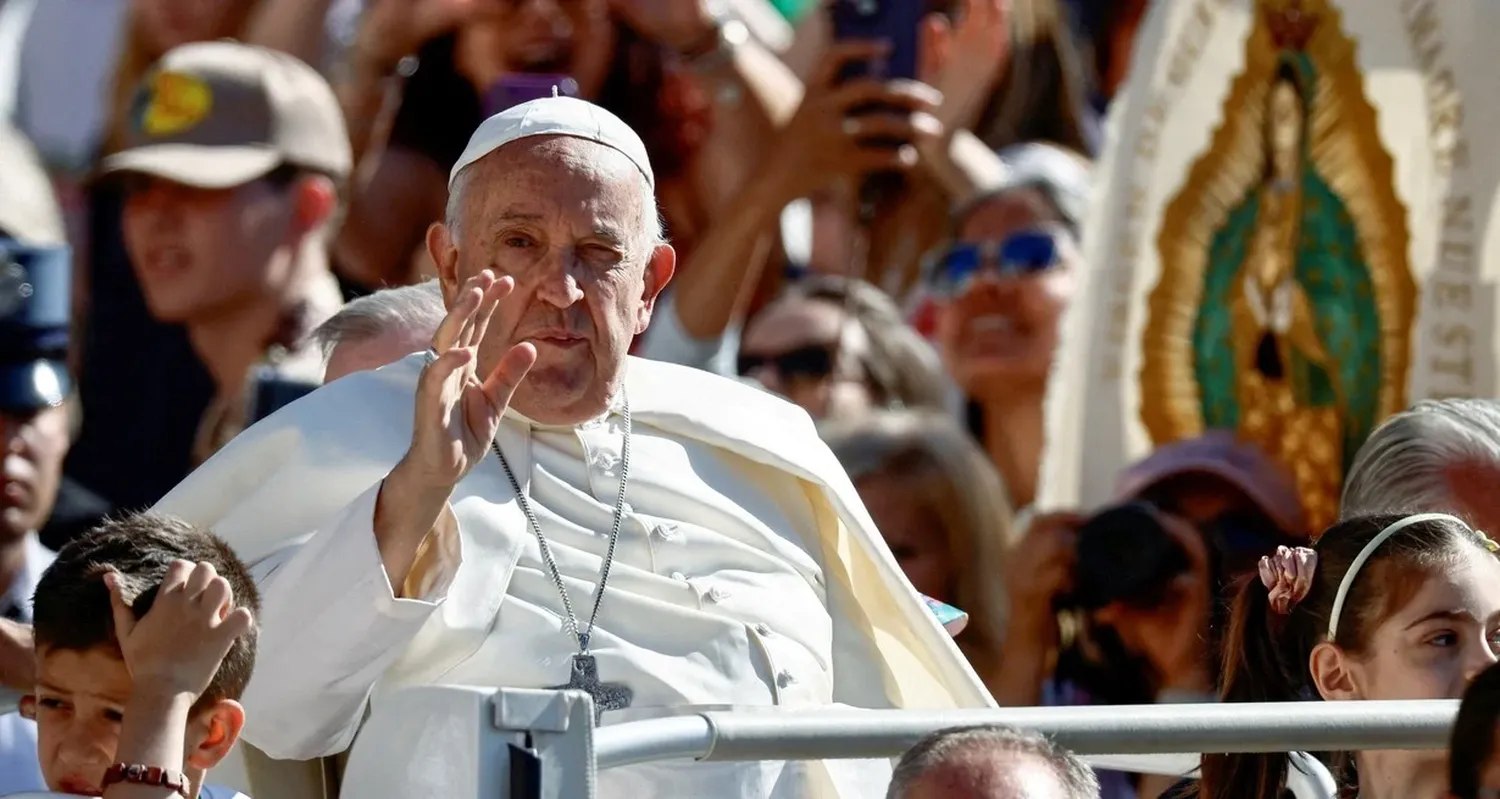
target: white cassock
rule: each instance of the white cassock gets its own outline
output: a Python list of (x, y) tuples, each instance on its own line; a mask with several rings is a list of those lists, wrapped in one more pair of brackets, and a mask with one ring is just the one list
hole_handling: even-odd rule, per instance
[[(992, 706), (988, 693), (892, 558), (843, 470), (801, 410), (765, 392), (697, 370), (632, 357), (625, 382), (634, 426), (624, 522), (592, 644), (602, 680), (625, 683), (635, 692), (631, 708), (605, 713), (604, 724), (711, 708), (851, 706), (938, 709)], [(374, 372), (357, 373), (324, 387), (245, 432), (162, 500), (155, 509), (212, 528), (256, 568), (263, 604), (256, 670), (246, 694), (246, 740), (276, 759), (311, 759), (348, 748), (369, 700), (377, 710), (383, 694), (403, 686), (435, 683), (539, 688), (566, 684), (577, 641), (564, 630), (560, 598), (499, 460), (487, 457), (458, 486), (450, 502), (458, 529), (429, 538), (403, 591), (393, 593), (375, 545), (372, 518), (380, 483), (410, 444), (415, 386), (425, 357), (419, 353)], [(539, 520), (581, 619), (585, 621), (608, 540), (620, 478), (624, 423), (618, 413), (575, 427), (543, 427), (511, 411), (497, 439)], [(889, 776), (888, 763), (653, 763), (601, 773), (599, 796), (846, 797), (881, 795)]]

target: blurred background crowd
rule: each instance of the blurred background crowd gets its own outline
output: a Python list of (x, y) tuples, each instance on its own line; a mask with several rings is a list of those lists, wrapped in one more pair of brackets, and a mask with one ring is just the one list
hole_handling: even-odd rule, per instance
[[(6, 447), (0, 548), (34, 530), (54, 549), (111, 512), (149, 507), (241, 429), (326, 380), (391, 359), (351, 352), (325, 363), (329, 343), (391, 338), (379, 352), (421, 350), (443, 313), (423, 241), (429, 224), (444, 217), (449, 171), (480, 120), (512, 104), (558, 91), (591, 99), (617, 114), (644, 136), (658, 177), (658, 201), (680, 267), (635, 353), (757, 382), (808, 410), (851, 475), (888, 543), (918, 591), (970, 614), (958, 643), (1001, 705), (1151, 703), (1214, 700), (1229, 588), (1277, 548), (1312, 536), (1291, 475), (1253, 446), (1217, 432), (1161, 447), (1120, 474), (1115, 504), (1100, 513), (1032, 513), (1044, 448), (1043, 406), (1064, 315), (1087, 268), (1080, 254), (1104, 116), (1124, 80), (1148, 0), (924, 0), (862, 18), (859, 0), (627, 0), (0, 0), (0, 234), (37, 286), (58, 293), (47, 316), (36, 308), (0, 357), (15, 365), (0, 390)], [(313, 86), (294, 63), (274, 75), (186, 45), (225, 38), (258, 45), (304, 62), (323, 77)], [(29, 571), (20, 553), (0, 559), (0, 612), (21, 616)], [(1134, 775), (1101, 774), (1105, 797), (1154, 796), (1170, 785)], [(182, 158), (133, 161), (130, 149), (147, 136), (182, 141)], [(1464, 405), (1427, 410), (1458, 428), (1493, 410)], [(151, 68), (165, 57), (203, 81), (163, 82)], [(194, 160), (191, 144), (236, 145), (236, 154)]]

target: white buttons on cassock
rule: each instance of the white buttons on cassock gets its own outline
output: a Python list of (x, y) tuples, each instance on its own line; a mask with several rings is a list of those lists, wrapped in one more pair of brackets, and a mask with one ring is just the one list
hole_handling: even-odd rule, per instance
[(678, 582), (687, 582), (686, 576), (681, 571), (676, 571), (671, 573), (671, 579)]
[(658, 537), (664, 540), (672, 540), (678, 537), (678, 531), (676, 525), (669, 522), (665, 522), (655, 526), (652, 531)]
[(719, 586), (712, 586), (707, 592), (706, 597), (711, 602), (718, 603), (728, 599), (730, 595), (730, 591)]

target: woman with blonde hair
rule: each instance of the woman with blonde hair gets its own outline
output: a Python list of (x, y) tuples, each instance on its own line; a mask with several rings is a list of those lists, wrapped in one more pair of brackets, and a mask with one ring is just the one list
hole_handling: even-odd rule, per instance
[(926, 596), (956, 606), (970, 615), (968, 626), (955, 638), (958, 645), (993, 694), (999, 686), (1001, 654), (1008, 611), (1003, 573), (1004, 554), (1012, 534), (1011, 512), (1003, 484), (987, 457), (947, 413), (928, 410), (901, 410), (880, 412), (828, 425), (822, 434), (849, 474), (885, 540), (915, 588)]

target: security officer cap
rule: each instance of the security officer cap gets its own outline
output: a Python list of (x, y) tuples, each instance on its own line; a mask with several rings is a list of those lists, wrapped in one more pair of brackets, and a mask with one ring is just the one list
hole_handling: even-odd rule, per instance
[(71, 261), (68, 247), (40, 247), (20, 244), (12, 239), (0, 238), (0, 411), (27, 412), (60, 405), (70, 395), (72, 387), (67, 362), (69, 340)]

